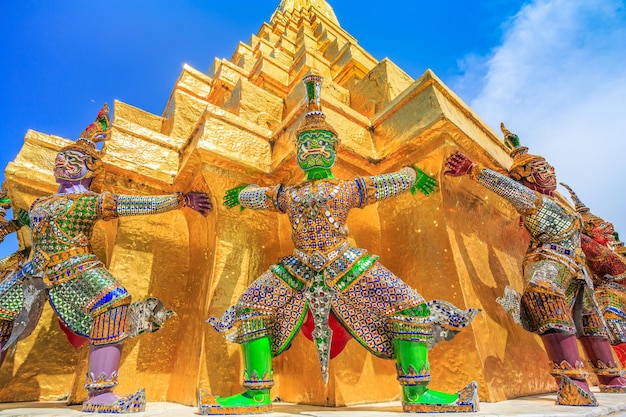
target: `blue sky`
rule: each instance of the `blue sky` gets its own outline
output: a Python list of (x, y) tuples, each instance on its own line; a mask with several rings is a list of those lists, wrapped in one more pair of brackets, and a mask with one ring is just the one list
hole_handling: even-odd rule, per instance
[[(571, 185), (591, 210), (611, 221), (626, 238), (626, 197), (621, 195), (623, 156), (626, 152), (626, 13), (624, 0), (518, 0), (363, 1), (329, 1), (341, 25), (376, 59), (388, 57), (415, 79), (429, 67), (495, 130), (502, 120), (534, 153), (543, 155), (555, 166), (560, 180)], [(230, 58), (239, 40), (247, 41), (271, 16), (280, 1), (257, 1), (173, 0), (88, 2), (75, 0), (0, 1), (0, 158), (2, 168), (19, 153), (27, 128), (74, 139), (93, 118), (102, 103), (117, 99), (160, 116), (184, 62), (205, 73), (214, 58)], [(0, 257), (17, 248), (15, 242), (8, 240), (0, 246)]]

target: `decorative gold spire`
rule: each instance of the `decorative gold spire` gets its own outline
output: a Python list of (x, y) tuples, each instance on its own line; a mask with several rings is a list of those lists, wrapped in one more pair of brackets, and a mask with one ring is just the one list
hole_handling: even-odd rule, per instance
[(278, 12), (284, 13), (287, 12), (292, 12), (296, 10), (308, 9), (314, 7), (330, 20), (339, 25), (338, 20), (332, 8), (327, 1), (323, 0), (282, 0), (277, 8), (275, 13)]

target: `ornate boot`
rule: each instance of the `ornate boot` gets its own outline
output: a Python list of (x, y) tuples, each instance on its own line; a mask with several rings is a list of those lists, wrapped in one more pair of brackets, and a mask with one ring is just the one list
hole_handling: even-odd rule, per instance
[(83, 404), (82, 412), (107, 413), (131, 413), (144, 411), (146, 402), (144, 388), (140, 389), (134, 394), (122, 397), (117, 396), (112, 392), (117, 384), (118, 371), (121, 357), (122, 343), (96, 346), (92, 345), (90, 353), (87, 378), (87, 382), (85, 386), (88, 391), (88, 399)]
[(614, 359), (610, 343), (607, 338), (594, 336), (588, 336), (586, 337), (581, 337), (580, 340), (591, 363), (593, 371), (596, 375), (598, 379), (600, 391), (604, 393), (626, 393), (626, 384), (625, 373), (621, 366)]
[(552, 369), (551, 374), (559, 385), (556, 401), (557, 405), (586, 406), (597, 406), (597, 401), (594, 395), (590, 391), (586, 379), (588, 375), (584, 368), (584, 364), (581, 360), (575, 335), (562, 333), (551, 333), (541, 335), (541, 338), (552, 365)]
[(472, 382), (459, 392), (452, 394), (432, 390), (427, 387), (431, 379), (428, 358), (428, 345), (423, 342), (394, 339), (394, 345), (397, 361), (397, 370), (398, 378), (403, 391), (403, 399), (402, 404), (404, 412), (429, 413), (454, 412), (473, 412), (478, 411), (479, 405), (476, 382)]
[(270, 394), (270, 390), (274, 383), (273, 379), (271, 351), (269, 338), (267, 336), (242, 343), (242, 347), (244, 363), (244, 381), (242, 385), (247, 389), (244, 393), (226, 397), (216, 397), (201, 389), (198, 393), (199, 413), (203, 415), (229, 415), (270, 413), (272, 409)]

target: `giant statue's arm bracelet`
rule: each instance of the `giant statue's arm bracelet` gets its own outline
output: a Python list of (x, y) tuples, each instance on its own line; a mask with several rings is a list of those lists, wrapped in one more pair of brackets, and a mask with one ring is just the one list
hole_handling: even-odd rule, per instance
[(25, 256), (23, 251), (18, 251), (8, 256), (0, 259), (0, 278), (5, 271), (11, 270), (17, 267), (26, 260), (26, 256)]
[(542, 198), (534, 191), (512, 179), (487, 168), (483, 168), (476, 164), (470, 173), (470, 177), (486, 188), (494, 192), (508, 201), (522, 214), (526, 214), (531, 213), (539, 209), (542, 205)]
[(0, 218), (0, 243), (10, 234), (16, 232), (20, 227), (20, 226), (17, 220), (13, 220), (7, 221), (4, 219)]
[(184, 197), (181, 193), (159, 196), (141, 196), (119, 195), (106, 192), (99, 195), (97, 199), (97, 212), (99, 217), (106, 220), (123, 216), (141, 215), (162, 213), (184, 207)]
[(281, 208), (280, 199), (283, 189), (283, 186), (266, 187), (262, 187), (252, 184), (242, 190), (239, 194), (239, 202), (243, 207), (256, 210), (285, 211)]
[(416, 178), (416, 170), (410, 167), (403, 167), (400, 171), (368, 177), (361, 177), (356, 179), (357, 185), (361, 194), (361, 206), (373, 203), (396, 195), (408, 191), (414, 185)]

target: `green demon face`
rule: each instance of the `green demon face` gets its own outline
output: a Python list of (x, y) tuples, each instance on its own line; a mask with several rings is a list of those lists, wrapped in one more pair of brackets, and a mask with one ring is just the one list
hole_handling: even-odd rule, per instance
[(334, 165), (336, 157), (336, 148), (337, 138), (330, 132), (326, 130), (308, 130), (298, 134), (296, 155), (298, 164), (305, 172), (314, 169), (329, 169)]

